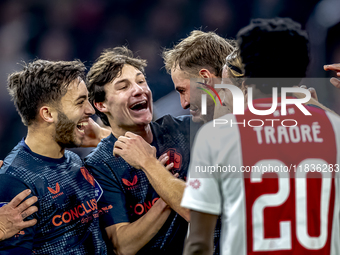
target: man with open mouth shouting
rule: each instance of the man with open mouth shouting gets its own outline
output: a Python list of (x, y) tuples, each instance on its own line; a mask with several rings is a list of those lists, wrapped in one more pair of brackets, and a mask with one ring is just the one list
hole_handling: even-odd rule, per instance
[[(4, 161), (4, 165), (0, 171), (0, 202), (8, 202), (18, 193), (23, 190), (30, 189), (33, 195), (38, 197), (37, 206), (39, 210), (27, 219), (37, 218), (37, 224), (21, 231), (13, 237), (1, 242), (0, 247), (0, 254), (106, 254), (106, 247), (101, 235), (99, 225), (97, 203), (102, 191), (98, 184), (85, 168), (81, 159), (76, 154), (64, 149), (81, 145), (85, 136), (84, 129), (94, 111), (88, 100), (88, 92), (84, 80), (85, 67), (80, 61), (63, 62), (54, 62), (42, 60), (37, 60), (24, 66), (23, 70), (10, 75), (8, 81), (8, 88), (18, 112), (28, 129), (28, 133), (11, 152)], [(23, 219), (27, 216), (22, 213)]]
[[(91, 101), (104, 124), (111, 126), (112, 134), (101, 141), (97, 148), (86, 158), (86, 165), (100, 184), (104, 191), (98, 205), (102, 211), (101, 218), (108, 239), (108, 244), (113, 245), (112, 250), (119, 254), (181, 254), (187, 230), (188, 210), (180, 207), (180, 203), (185, 184), (181, 179), (185, 178), (189, 162), (189, 129), (190, 117), (176, 118), (167, 115), (152, 123), (152, 95), (145, 78), (144, 71), (146, 61), (134, 57), (131, 51), (124, 47), (118, 47), (103, 52), (91, 68), (87, 76), (87, 83)], [(173, 174), (180, 176), (176, 178), (169, 172), (164, 170), (161, 162), (159, 162), (162, 171), (151, 173), (146, 173), (131, 166), (122, 158), (112, 156), (113, 147), (118, 138), (127, 134), (140, 137), (156, 148), (157, 156), (172, 167)]]

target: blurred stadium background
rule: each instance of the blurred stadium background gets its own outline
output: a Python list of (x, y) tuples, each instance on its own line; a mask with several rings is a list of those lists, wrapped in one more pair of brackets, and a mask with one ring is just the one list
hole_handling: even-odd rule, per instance
[[(161, 56), (162, 48), (171, 46), (187, 35), (194, 29), (201, 29), (205, 31), (215, 31), (222, 37), (235, 38), (238, 30), (249, 23), (251, 18), (289, 17), (301, 23), (309, 32), (311, 41), (311, 55), (312, 61), (309, 71), (310, 77), (329, 77), (335, 74), (324, 72), (322, 66), (327, 63), (340, 62), (340, 0), (196, 0), (147, 1), (127, 0), (13, 0), (5, 1), (1, 0), (0, 6), (0, 159), (3, 159), (6, 155), (26, 133), (26, 129), (23, 125), (11, 101), (6, 88), (8, 73), (21, 69), (20, 62), (39, 58), (53, 60), (67, 60), (80, 59), (89, 68), (103, 49), (122, 45), (126, 45), (141, 57), (147, 59), (148, 65), (146, 70), (148, 83), (152, 90), (155, 104), (155, 119), (169, 112), (175, 115), (183, 114), (179, 102), (179, 97), (174, 90), (171, 79), (164, 69)], [(340, 92), (328, 84), (315, 84), (321, 103), (340, 113)], [(291, 56), (293, 62), (295, 56)]]

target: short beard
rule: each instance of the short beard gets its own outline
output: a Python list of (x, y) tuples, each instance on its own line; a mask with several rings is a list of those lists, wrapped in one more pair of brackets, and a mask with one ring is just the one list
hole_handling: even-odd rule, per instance
[(77, 144), (76, 141), (74, 131), (75, 133), (76, 124), (67, 117), (63, 112), (58, 110), (58, 121), (56, 124), (56, 132), (55, 139), (58, 144), (63, 148), (69, 148), (78, 147), (82, 144)]

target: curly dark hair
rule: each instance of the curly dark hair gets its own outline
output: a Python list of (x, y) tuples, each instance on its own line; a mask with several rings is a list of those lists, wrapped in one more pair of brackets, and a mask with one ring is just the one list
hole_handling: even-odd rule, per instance
[[(89, 99), (92, 105), (95, 102), (105, 102), (106, 93), (104, 87), (107, 84), (111, 82), (116, 78), (120, 76), (122, 69), (125, 64), (131, 65), (139, 70), (145, 75), (144, 69), (147, 65), (147, 61), (133, 56), (133, 52), (124, 46), (122, 47), (116, 47), (112, 49), (106, 49), (95, 62), (89, 71), (86, 78), (87, 82), (86, 82), (89, 93)], [(110, 126), (107, 116), (94, 107), (96, 114), (100, 117), (102, 121), (106, 126)]]
[(62, 97), (66, 94), (69, 85), (76, 79), (80, 78), (84, 80), (86, 68), (82, 62), (78, 60), (72, 61), (56, 61), (58, 62), (43, 60), (39, 59), (27, 64), (25, 63), (22, 71), (12, 73), (8, 77), (8, 89), (17, 110), (20, 115), (24, 125), (29, 126), (34, 122), (41, 106), (44, 104), (55, 104), (59, 102)]
[[(237, 37), (241, 53), (240, 54), (244, 66), (245, 76), (252, 78), (300, 78), (305, 77), (307, 68), (309, 62), (308, 37), (306, 31), (302, 30), (300, 24), (288, 18), (276, 18), (272, 19), (253, 19), (250, 24), (239, 31)], [(261, 91), (267, 93), (271, 93), (271, 86), (257, 86)]]

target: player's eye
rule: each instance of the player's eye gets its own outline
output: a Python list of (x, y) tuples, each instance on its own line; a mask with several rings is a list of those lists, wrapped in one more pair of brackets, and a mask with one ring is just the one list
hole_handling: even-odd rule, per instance
[(186, 91), (182, 89), (181, 89), (177, 89), (177, 92), (181, 94), (182, 94)]
[(123, 83), (119, 84), (120, 85), (116, 88), (119, 90), (123, 90), (127, 88), (128, 86), (128, 84), (126, 83)]

